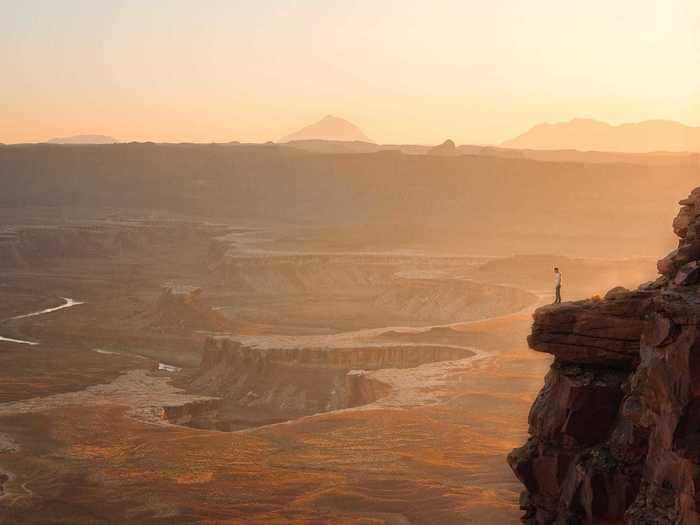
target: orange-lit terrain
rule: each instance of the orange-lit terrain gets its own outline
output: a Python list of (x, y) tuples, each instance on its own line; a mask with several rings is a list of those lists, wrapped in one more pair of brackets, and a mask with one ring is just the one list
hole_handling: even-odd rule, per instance
[(700, 18), (699, 0), (478, 1), (452, 0), (254, 1), (0, 0), (0, 525), (700, 525)]
[[(499, 257), (433, 248), (400, 237), (358, 236), (356, 228), (247, 226), (183, 216), (73, 219), (78, 228), (47, 212), (39, 212), (8, 230), (3, 247), (1, 336), (21, 342), (0, 341), (0, 523), (234, 523), (385, 524), (518, 523), (518, 485), (504, 457), (527, 436), (527, 412), (551, 360), (526, 349), (532, 309), (551, 300), (550, 273), (553, 260), (561, 266), (569, 284), (564, 297), (598, 294), (617, 284), (631, 285), (654, 277), (654, 261), (644, 256), (632, 259), (546, 256), (508, 256), (508, 243), (493, 245)], [(32, 316), (20, 316), (63, 305), (68, 307)]]

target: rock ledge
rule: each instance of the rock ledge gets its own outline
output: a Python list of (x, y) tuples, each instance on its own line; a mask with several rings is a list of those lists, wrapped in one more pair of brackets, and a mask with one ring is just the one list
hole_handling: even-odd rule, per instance
[(528, 343), (535, 350), (554, 354), (555, 360), (529, 413), (529, 441), (508, 456), (509, 465), (526, 488), (520, 498), (524, 524), (668, 524), (697, 525), (700, 519), (700, 277), (700, 188), (695, 188), (688, 198), (680, 201), (682, 207), (672, 226), (680, 239), (679, 248), (658, 262), (659, 279), (632, 292), (616, 287), (602, 300), (589, 300), (537, 309)]

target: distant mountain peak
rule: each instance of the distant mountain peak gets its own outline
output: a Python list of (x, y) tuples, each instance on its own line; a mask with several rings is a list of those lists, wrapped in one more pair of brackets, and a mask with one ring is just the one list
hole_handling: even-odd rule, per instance
[(515, 138), (505, 142), (501, 145), (507, 148), (552, 150), (604, 151), (625, 153), (672, 152), (700, 152), (700, 128), (687, 126), (677, 122), (665, 120), (650, 120), (634, 123), (626, 123), (615, 125), (589, 118), (575, 118), (565, 122), (539, 124)]
[(47, 141), (47, 143), (54, 144), (109, 144), (118, 143), (119, 141), (113, 137), (104, 135), (85, 134), (71, 136), (54, 138)]
[(360, 128), (345, 119), (330, 114), (325, 116), (320, 120), (280, 139), (279, 142), (288, 142), (300, 140), (318, 140), (341, 141), (353, 141), (372, 142)]
[[(600, 124), (608, 126), (610, 126), (611, 125), (607, 123), (602, 121), (590, 118), (582, 117), (577, 117), (572, 119), (567, 123), (572, 124), (586, 123), (589, 124)], [(556, 125), (557, 123), (553, 124)]]

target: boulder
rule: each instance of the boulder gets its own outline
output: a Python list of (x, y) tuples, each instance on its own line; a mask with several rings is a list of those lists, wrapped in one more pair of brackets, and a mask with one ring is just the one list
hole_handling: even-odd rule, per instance
[(630, 291), (626, 288), (621, 286), (617, 286), (608, 291), (604, 297), (605, 300), (614, 300), (618, 298), (624, 298)]
[(673, 280), (673, 284), (677, 286), (686, 286), (698, 284), (700, 281), (700, 261), (696, 260), (686, 264), (678, 270)]
[(664, 276), (670, 276), (675, 274), (676, 268), (675, 261), (678, 255), (678, 250), (675, 250), (669, 254), (665, 257), (657, 262), (657, 269), (660, 274)]

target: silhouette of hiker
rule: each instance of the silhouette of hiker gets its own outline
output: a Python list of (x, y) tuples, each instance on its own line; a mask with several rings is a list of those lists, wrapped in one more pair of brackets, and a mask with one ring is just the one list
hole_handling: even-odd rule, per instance
[(558, 267), (554, 267), (555, 281), (554, 279), (555, 287), (555, 299), (553, 304), (561, 304), (561, 288), (562, 276), (560, 272)]

